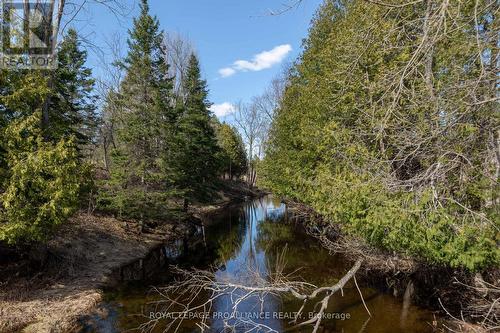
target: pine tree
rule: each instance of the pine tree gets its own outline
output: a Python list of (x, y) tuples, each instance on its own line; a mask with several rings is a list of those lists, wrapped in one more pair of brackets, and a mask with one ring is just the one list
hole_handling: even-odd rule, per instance
[(134, 21), (128, 40), (129, 52), (125, 59), (118, 65), (123, 67), (126, 73), (118, 92), (110, 94), (107, 103), (113, 109), (111, 121), (116, 132), (113, 141), (114, 148), (110, 153), (111, 160), (110, 179), (105, 183), (98, 200), (101, 208), (114, 212), (121, 216), (126, 216), (143, 220), (165, 218), (163, 214), (167, 205), (166, 200), (171, 194), (177, 173), (171, 161), (173, 154), (173, 146), (177, 117), (176, 108), (174, 108), (173, 79), (168, 75), (169, 67), (165, 57), (165, 49), (162, 42), (163, 36), (157, 18), (150, 15), (148, 1), (142, 0), (140, 7), (140, 14)]
[[(60, 46), (58, 56), (58, 68), (52, 72), (29, 70), (0, 71), (0, 139), (0, 195), (2, 204), (0, 210), (0, 240), (9, 243), (26, 243), (46, 240), (55, 226), (65, 222), (77, 208), (86, 188), (92, 185), (91, 166), (83, 160), (82, 148), (92, 141), (96, 124), (94, 85), (90, 69), (85, 67), (86, 52), (81, 49), (76, 32), (71, 29)], [(49, 113), (50, 126), (42, 126), (42, 111), (46, 107)]]
[(94, 89), (95, 81), (92, 77), (91, 69), (84, 66), (87, 59), (87, 52), (81, 48), (76, 30), (70, 29), (61, 44), (58, 53), (58, 67), (53, 74), (53, 93), (51, 94), (49, 110), (50, 127), (47, 129), (48, 133), (47, 137), (56, 142), (63, 138), (68, 138), (73, 135), (76, 139), (77, 144), (82, 148), (92, 142), (94, 138), (98, 120), (96, 113), (96, 103), (97, 97), (94, 93)]
[(182, 189), (185, 189), (188, 198), (202, 198), (205, 194), (206, 186), (216, 179), (218, 166), (217, 155), (219, 150), (214, 130), (211, 124), (211, 112), (209, 111), (210, 103), (208, 100), (208, 91), (206, 82), (201, 77), (199, 62), (196, 56), (192, 53), (183, 83), (183, 87), (185, 94), (185, 101), (183, 105), (183, 112), (179, 120), (178, 153), (176, 160), (178, 164), (178, 168), (182, 173), (178, 183)]
[(129, 166), (132, 170), (132, 177), (129, 181), (147, 186), (164, 179), (165, 175), (161, 173), (162, 162), (161, 157), (169, 140), (168, 138), (174, 119), (172, 104), (172, 93), (173, 86), (172, 79), (168, 77), (168, 69), (162, 44), (163, 34), (160, 30), (157, 18), (150, 15), (147, 1), (143, 0), (140, 6), (141, 10), (139, 17), (135, 19), (128, 42), (129, 52), (122, 65), (126, 68), (126, 75), (120, 89), (118, 99), (120, 112), (116, 115), (119, 126), (118, 134), (119, 148), (128, 156)]

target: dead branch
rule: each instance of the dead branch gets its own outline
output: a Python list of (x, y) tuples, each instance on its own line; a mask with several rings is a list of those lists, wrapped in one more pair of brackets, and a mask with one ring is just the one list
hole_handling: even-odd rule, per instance
[(292, 2), (290, 2), (282, 4), (282, 7), (276, 10), (269, 9), (268, 11), (268, 15), (271, 16), (278, 16), (286, 13), (300, 6), (300, 4), (304, 1), (302, 0), (295, 0)]
[(401, 8), (407, 6), (414, 5), (422, 2), (424, 0), (419, 0), (407, 2), (408, 3), (398, 4), (388, 3), (386, 2), (374, 0), (367, 0), (365, 1), (379, 5), (387, 7), (396, 8)]
[[(246, 331), (277, 332), (272, 328), (251, 318), (242, 317), (238, 315), (241, 304), (251, 299), (261, 305), (260, 309), (262, 313), (264, 303), (271, 297), (292, 297), (303, 301), (301, 308), (297, 311), (295, 319), (290, 323), (294, 324), (293, 328), (311, 325), (313, 333), (317, 332), (331, 297), (343, 289), (350, 280), (355, 278), (355, 274), (361, 268), (362, 260), (358, 260), (346, 274), (335, 284), (331, 286), (318, 287), (306, 282), (294, 279), (290, 275), (284, 274), (284, 254), (277, 259), (276, 267), (272, 273), (263, 274), (256, 269), (248, 269), (248, 276), (240, 277), (236, 280), (232, 277), (216, 275), (216, 270), (202, 270), (198, 269), (186, 270), (174, 266), (170, 268), (179, 277), (176, 282), (166, 287), (154, 290), (163, 298), (159, 301), (151, 304), (156, 308), (164, 312), (180, 309), (167, 325), (165, 331), (177, 331), (185, 319), (190, 317), (190, 314), (200, 311), (207, 313), (211, 311), (215, 302), (223, 298), (229, 302), (229, 314), (223, 318), (224, 327), (233, 330), (244, 327)], [(316, 304), (319, 308), (313, 316), (303, 321), (299, 320), (307, 304)], [(149, 320), (138, 328), (143, 331), (150, 331), (158, 325), (158, 318), (149, 318)], [(198, 327), (203, 330), (209, 326), (209, 318), (204, 317), (199, 319)], [(358, 287), (365, 308), (371, 316), (361, 293)]]
[[(483, 280), (479, 273), (474, 277), (474, 285), (472, 285), (462, 282), (455, 278), (454, 284), (458, 284), (467, 288), (473, 292), (471, 295), (472, 300), (468, 306), (463, 311), (463, 315), (468, 316), (479, 322), (481, 327), (489, 331), (494, 331), (500, 329), (500, 287), (496, 285), (487, 282)], [(460, 322), (464, 322), (464, 320), (458, 320)]]

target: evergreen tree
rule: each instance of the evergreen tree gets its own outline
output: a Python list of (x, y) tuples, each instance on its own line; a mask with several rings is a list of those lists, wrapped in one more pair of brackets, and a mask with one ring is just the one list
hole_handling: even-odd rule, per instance
[[(498, 146), (498, 117), (497, 86), (493, 78), (498, 72), (498, 46), (498, 18), (492, 11), (495, 1), (488, 0), (465, 4), (430, 0), (393, 8), (361, 0), (349, 1), (325, 0), (314, 19), (302, 54), (293, 67), (281, 106), (273, 122), (270, 144), (264, 162), (260, 164), (261, 184), (280, 194), (295, 198), (311, 205), (333, 222), (341, 224), (345, 231), (365, 237), (368, 242), (392, 250), (423, 256), (432, 262), (477, 269), (490, 265), (498, 265), (500, 254), (496, 241), (498, 214), (498, 174), (500, 159), (493, 157)], [(450, 24), (457, 28), (445, 32), (441, 28)]]
[(183, 88), (185, 95), (185, 101), (183, 105), (183, 112), (179, 120), (178, 153), (176, 159), (178, 170), (182, 171), (178, 183), (181, 188), (185, 190), (188, 198), (202, 198), (205, 193), (206, 186), (215, 180), (217, 175), (218, 164), (217, 157), (219, 149), (213, 127), (211, 124), (211, 112), (209, 111), (210, 103), (208, 100), (208, 91), (206, 81), (202, 80), (200, 70), (199, 62), (196, 56), (192, 53), (183, 83)]
[(70, 29), (64, 38), (59, 48), (57, 57), (58, 61), (58, 68), (51, 73), (51, 92), (50, 96), (47, 100), (49, 104), (48, 111), (50, 126), (45, 129), (45, 138), (57, 142), (61, 139), (75, 136), (79, 149), (83, 149), (95, 138), (98, 119), (96, 112), (96, 105), (97, 97), (94, 93), (95, 80), (92, 77), (91, 69), (84, 66), (87, 59), (87, 52), (81, 48), (76, 30)]
[[(58, 55), (58, 68), (50, 73), (33, 70), (13, 70), (0, 72), (0, 163), (0, 193), (2, 204), (0, 210), (0, 241), (11, 243), (42, 241), (47, 239), (54, 227), (64, 222), (78, 207), (84, 193), (92, 184), (91, 166), (83, 160), (81, 149), (92, 141), (96, 124), (94, 85), (90, 69), (85, 67), (86, 53), (80, 46), (76, 32), (70, 29), (61, 44)], [(42, 109), (47, 109), (51, 126), (42, 126)]]
[(177, 173), (171, 163), (173, 153), (177, 116), (173, 93), (173, 79), (168, 75), (169, 69), (165, 56), (165, 49), (162, 43), (163, 37), (157, 18), (150, 15), (148, 1), (142, 0), (140, 7), (140, 14), (134, 21), (128, 40), (129, 51), (126, 57), (119, 65), (125, 69), (126, 74), (117, 93), (111, 92), (106, 103), (113, 109), (111, 121), (116, 131), (113, 142), (114, 146), (110, 154), (111, 158), (110, 177), (104, 185), (98, 200), (101, 208), (114, 212), (121, 216), (133, 217), (141, 220), (165, 218), (166, 201), (172, 194), (173, 186)]
[(228, 175), (231, 180), (234, 177), (239, 177), (246, 172), (247, 163), (246, 150), (241, 137), (235, 128), (225, 123), (217, 125), (216, 129), (219, 146), (221, 150), (220, 156), (221, 164), (221, 171), (224, 175)]
[[(7, 163), (6, 148), (5, 144), (6, 140), (5, 133), (4, 133), (9, 121), (9, 112), (5, 105), (0, 102), (0, 195), (3, 191), (4, 184), (7, 174)], [(9, 81), (7, 76), (8, 72), (4, 70), (0, 70), (0, 98), (2, 98), (8, 94)]]
[(42, 137), (39, 128), (41, 113), (36, 111), (32, 116), (12, 122), (6, 130), (7, 135), (9, 170), (9, 178), (2, 199), (4, 214), (0, 219), (0, 240), (12, 244), (22, 242), (45, 241), (56, 226), (66, 221), (78, 208), (79, 200), (86, 176), (90, 175), (87, 169), (83, 168), (79, 162), (76, 146), (72, 140), (62, 139), (55, 144), (45, 141)]
[(139, 17), (135, 19), (128, 42), (129, 52), (122, 65), (126, 68), (126, 76), (121, 85), (118, 101), (120, 110), (119, 114), (115, 114), (116, 121), (119, 125), (118, 134), (119, 147), (129, 160), (128, 166), (131, 170), (131, 177), (128, 181), (141, 184), (146, 186), (164, 180), (166, 175), (161, 173), (162, 163), (161, 157), (165, 152), (174, 119), (174, 111), (172, 107), (172, 92), (173, 86), (172, 79), (168, 77), (168, 69), (162, 44), (163, 34), (160, 30), (158, 20), (150, 15), (147, 1), (143, 0), (140, 6), (141, 10)]
[(73, 136), (54, 142), (48, 141), (42, 136), (41, 121), (41, 108), (42, 102), (50, 92), (45, 78), (38, 72), (23, 71), (9, 74), (9, 90), (0, 97), (0, 106), (12, 115), (1, 129), (2, 145), (6, 167), (4, 174), (4, 192), (0, 192), (2, 204), (0, 211), (0, 240), (11, 244), (45, 240), (55, 226), (64, 222), (77, 209), (82, 187), (91, 179), (88, 165), (79, 161)]

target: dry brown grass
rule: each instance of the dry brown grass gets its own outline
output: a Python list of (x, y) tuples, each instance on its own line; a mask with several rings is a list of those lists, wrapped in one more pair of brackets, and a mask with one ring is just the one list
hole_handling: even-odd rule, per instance
[(151, 249), (169, 236), (170, 226), (166, 225), (151, 234), (139, 234), (134, 223), (128, 223), (108, 217), (101, 217), (82, 213), (77, 215), (59, 230), (57, 237), (48, 243), (49, 258), (43, 271), (33, 276), (23, 276), (23, 272), (18, 272), (0, 284), (0, 332), (12, 332), (22, 330), (26, 332), (68, 332), (75, 331), (78, 317), (92, 310), (101, 299), (101, 287), (111, 282), (109, 278), (113, 270), (131, 261), (145, 256)]

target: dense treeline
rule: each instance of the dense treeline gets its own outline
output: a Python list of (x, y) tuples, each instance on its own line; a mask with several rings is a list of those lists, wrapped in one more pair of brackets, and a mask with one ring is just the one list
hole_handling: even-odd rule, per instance
[(398, 1), (326, 0), (313, 20), (302, 54), (289, 72), (284, 93), (273, 122), (265, 160), (260, 164), (260, 183), (276, 192), (305, 202), (334, 222), (340, 223), (346, 232), (364, 237), (368, 242), (391, 250), (421, 256), (432, 262), (476, 269), (499, 264), (499, 193), (500, 149), (498, 104), (499, 26), (498, 2), (494, 0), (462, 1), (444, 1), (430, 0), (402, 3)]
[(69, 30), (58, 47), (58, 68), (54, 70), (1, 70), (0, 75), (0, 192), (2, 204), (0, 208), (0, 243), (21, 244), (46, 240), (55, 227), (64, 222), (80, 207), (89, 207), (144, 221), (168, 217), (177, 199), (183, 199), (185, 209), (191, 201), (208, 199), (217, 187), (218, 179), (223, 176), (238, 177), (246, 171), (246, 157), (241, 138), (233, 127), (219, 123), (209, 110), (207, 83), (202, 79), (199, 61), (194, 54), (187, 58), (180, 77), (174, 77), (170, 65), (171, 56), (158, 20), (150, 15), (147, 0), (140, 3), (140, 13), (129, 32), (127, 56), (115, 64), (124, 74), (116, 88), (110, 87), (107, 91), (102, 110), (97, 111), (96, 83), (89, 68), (85, 67), (87, 56), (75, 30)]
[[(188, 57), (179, 84), (182, 89), (175, 89), (175, 77), (171, 76), (164, 36), (160, 30), (158, 20), (150, 15), (147, 2), (142, 2), (140, 15), (135, 21), (128, 40), (129, 52), (125, 59), (118, 64), (126, 72), (116, 91), (110, 91), (106, 101), (105, 111), (109, 122), (113, 124), (104, 134), (112, 144), (109, 154), (111, 162), (107, 166), (110, 176), (102, 182), (98, 202), (99, 208), (122, 215), (142, 219), (158, 219), (167, 217), (171, 211), (167, 201), (173, 197), (183, 197), (186, 206), (191, 200), (203, 200), (211, 195), (210, 190), (229, 162), (237, 166), (244, 165), (246, 158), (243, 151), (218, 141), (216, 130), (221, 125), (209, 110), (207, 83), (201, 77), (199, 61), (193, 53)], [(238, 138), (237, 132), (229, 126), (229, 131)]]

